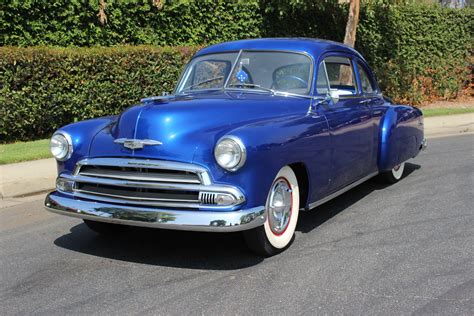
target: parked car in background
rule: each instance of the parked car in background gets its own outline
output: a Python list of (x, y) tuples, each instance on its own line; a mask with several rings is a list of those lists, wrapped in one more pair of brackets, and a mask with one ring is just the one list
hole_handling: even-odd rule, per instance
[(186, 66), (172, 95), (146, 98), (139, 104), (126, 109), (120, 115), (84, 121), (62, 127), (52, 136), (51, 149), (58, 162), (57, 189), (46, 197), (45, 207), (52, 212), (82, 218), (91, 229), (99, 233), (117, 232), (127, 225), (218, 233), (242, 231), (249, 247), (258, 254), (271, 256), (287, 248), (292, 243), (300, 211), (310, 210), (376, 175), (392, 183), (401, 179), (406, 161), (416, 156), (425, 145), (422, 112), (415, 107), (398, 105), (383, 97), (371, 70), (362, 56), (355, 50), (338, 43), (323, 40), (282, 38), (247, 40), (218, 44), (200, 50)]

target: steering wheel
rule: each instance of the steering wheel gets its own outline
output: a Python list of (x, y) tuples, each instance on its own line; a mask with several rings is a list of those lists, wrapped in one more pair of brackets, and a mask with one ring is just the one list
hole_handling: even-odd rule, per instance
[(308, 84), (309, 83), (305, 80), (301, 78), (294, 75), (286, 75), (274, 80), (272, 84), (272, 88), (279, 88), (279, 82), (283, 81), (284, 80), (291, 80), (296, 81), (299, 86), (293, 87), (293, 89), (300, 88), (307, 88)]

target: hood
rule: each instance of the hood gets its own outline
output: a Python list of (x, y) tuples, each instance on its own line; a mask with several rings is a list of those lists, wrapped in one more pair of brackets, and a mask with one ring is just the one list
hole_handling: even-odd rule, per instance
[[(103, 130), (95, 136), (90, 148), (90, 157), (104, 157), (111, 156), (151, 158), (187, 162), (192, 162), (195, 151), (201, 148), (212, 149), (219, 138), (236, 128), (247, 124), (290, 115), (292, 113), (306, 111), (309, 105), (309, 99), (292, 97), (275, 96), (257, 93), (225, 93), (219, 92), (175, 97), (160, 101), (134, 106), (124, 111), (118, 118), (117, 122)], [(150, 145), (138, 150), (127, 149), (121, 144), (113, 143), (118, 138), (139, 139), (147, 139), (161, 142), (161, 145)]]

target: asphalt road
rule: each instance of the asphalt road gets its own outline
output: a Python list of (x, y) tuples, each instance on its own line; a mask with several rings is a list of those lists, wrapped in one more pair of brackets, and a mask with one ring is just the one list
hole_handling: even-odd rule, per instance
[(386, 314), (390, 315), (413, 314), (474, 315), (474, 135), (442, 138), (430, 140), (428, 149), (407, 165), (408, 172), (401, 182), (386, 188), (371, 180), (319, 208), (301, 215), (295, 242), (288, 251), (268, 259), (259, 258), (248, 252), (239, 234), (213, 234), (133, 229), (119, 239), (105, 239), (99, 237), (78, 220), (48, 213), (42, 209), (42, 195), (14, 201), (0, 210), (0, 248), (1, 256), (0, 315), (21, 314), (180, 314)]

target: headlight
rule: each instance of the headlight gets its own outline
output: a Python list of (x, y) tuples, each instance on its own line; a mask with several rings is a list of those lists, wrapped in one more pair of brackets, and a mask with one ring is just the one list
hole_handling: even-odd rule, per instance
[(221, 167), (227, 170), (231, 171), (235, 171), (244, 165), (246, 158), (246, 151), (245, 147), (240, 139), (234, 136), (223, 136), (217, 143), (214, 150), (214, 155), (217, 162)]
[(50, 149), (52, 154), (57, 160), (62, 161), (67, 160), (72, 154), (73, 148), (71, 139), (69, 135), (64, 133), (55, 133), (52, 137), (50, 143)]

